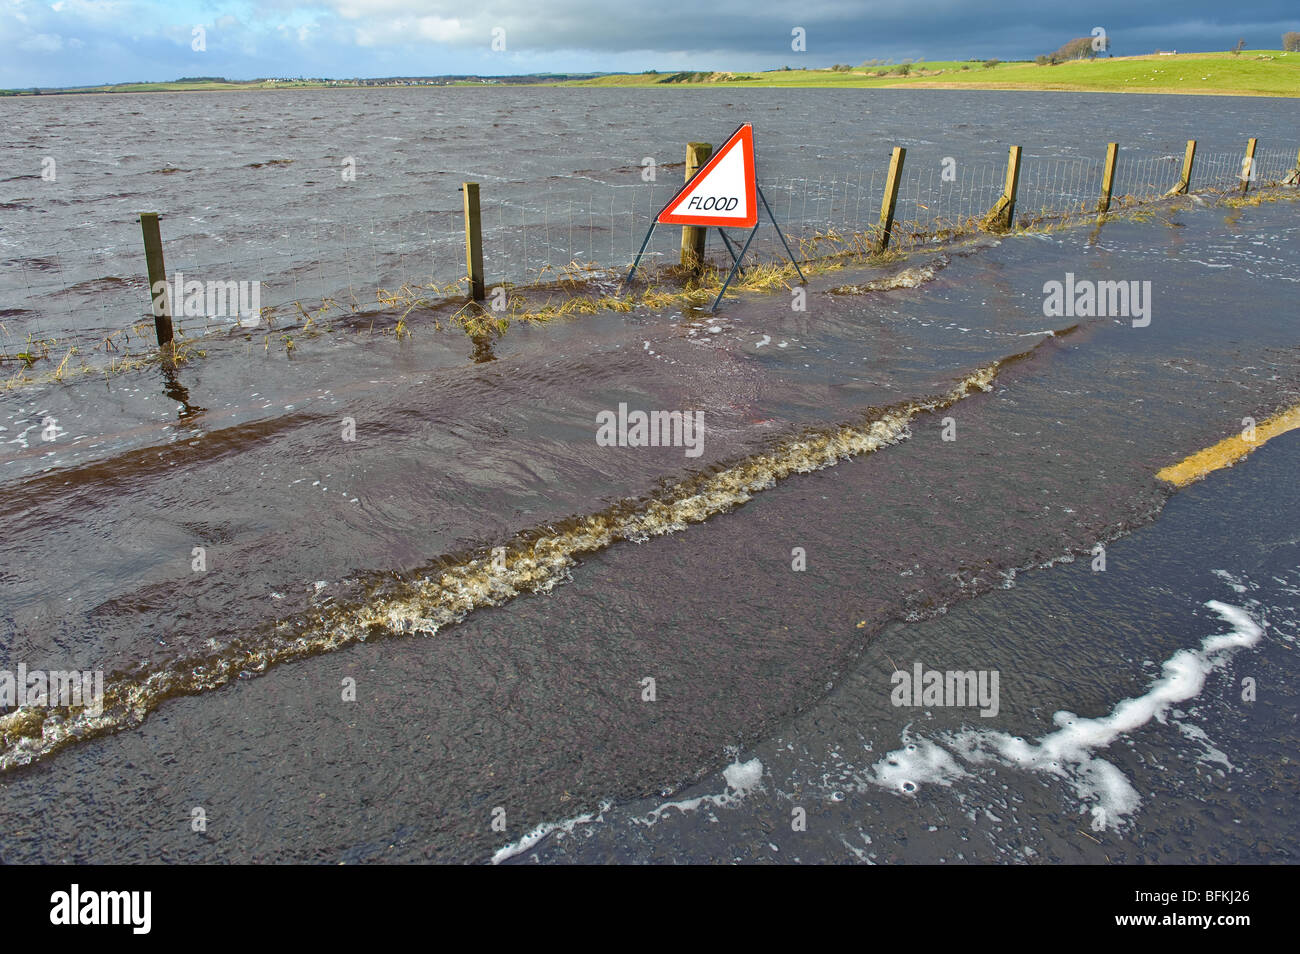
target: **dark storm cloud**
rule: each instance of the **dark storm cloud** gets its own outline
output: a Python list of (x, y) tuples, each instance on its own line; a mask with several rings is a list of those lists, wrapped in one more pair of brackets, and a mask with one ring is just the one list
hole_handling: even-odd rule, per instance
[[(1244, 38), (1248, 47), (1277, 49), (1284, 30), (1300, 30), (1296, 0), (1273, 0), (1233, 5), (1203, 0), (1146, 4), (1105, 0), (1084, 5), (1008, 0), (999, 4), (935, 0), (811, 0), (797, 3), (754, 0), (599, 2), (592, 0), (497, 0), (471, 4), (460, 0), (238, 0), (0, 0), (0, 86), (65, 85), (197, 75), (258, 76), (363, 76), (667, 69), (760, 69), (882, 59), (1031, 58), (1102, 26), (1109, 34), (1114, 55), (1149, 53), (1155, 49), (1225, 50)], [(206, 28), (206, 50), (191, 49), (192, 29)], [(790, 48), (794, 28), (805, 30), (806, 52)], [(493, 31), (504, 31), (505, 50), (492, 49)]]
[(404, 3), (399, 0), (338, 0), (334, 8), (359, 19), (397, 20), (418, 15), (459, 22), (453, 44), (485, 43), (493, 25), (505, 28), (510, 49), (537, 51), (584, 50), (602, 53), (641, 51), (738, 54), (748, 57), (790, 57), (792, 29), (805, 29), (809, 57), (875, 55), (908, 49), (931, 58), (992, 54), (1021, 58), (1052, 49), (1101, 25), (1110, 34), (1116, 55), (1151, 52), (1154, 48), (1225, 49), (1244, 37), (1249, 46), (1277, 48), (1282, 31), (1296, 28), (1300, 15), (1294, 0), (1273, 0), (1244, 6), (1197, 0), (1181, 3), (1144, 4), (1111, 0), (1082, 4), (1056, 4), (1019, 0), (995, 4), (938, 0), (843, 0), (801, 3), (766, 0), (725, 0), (718, 2), (601, 3), (583, 0), (540, 3), (500, 2), (478, 6), (466, 17), (464, 5), (448, 2)]

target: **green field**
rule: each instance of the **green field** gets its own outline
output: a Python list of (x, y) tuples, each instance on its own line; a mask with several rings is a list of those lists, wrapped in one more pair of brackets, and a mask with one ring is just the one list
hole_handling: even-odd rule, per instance
[[(95, 86), (60, 88), (40, 88), (41, 95), (91, 93), (181, 92), (292, 88), (320, 88), (326, 85), (317, 82), (288, 80), (256, 80), (243, 82), (231, 81), (173, 81), (126, 83)], [(12, 95), (32, 95), (29, 89), (15, 90), (0, 90), (0, 93)]]
[[(1249, 50), (1236, 55), (1226, 52), (1083, 59), (1043, 67), (1032, 62), (962, 61), (914, 62), (903, 75), (898, 64), (855, 68), (846, 72), (823, 69), (780, 69), (756, 72), (717, 72), (614, 74), (591, 79), (548, 82), (542, 76), (458, 79), (449, 80), (447, 85), (520, 85), (594, 87), (812, 87), (1028, 90), (1170, 93), (1218, 95), (1300, 96), (1300, 54), (1273, 50)], [(172, 92), (322, 88), (380, 88), (380, 82), (263, 79), (243, 82), (191, 81), (152, 82), (41, 90), (43, 94), (76, 93)], [(0, 94), (31, 95), (31, 90), (0, 90)]]
[(1103, 58), (1040, 66), (1032, 62), (1007, 62), (985, 67), (982, 61), (912, 63), (908, 75), (899, 75), (897, 66), (876, 66), (843, 72), (795, 69), (748, 73), (650, 73), (608, 76), (562, 84), (569, 86), (680, 86), (688, 89), (708, 86), (745, 87), (954, 88), (1166, 93), (1226, 95), (1300, 96), (1300, 53), (1254, 50), (1235, 55), (1229, 52)]

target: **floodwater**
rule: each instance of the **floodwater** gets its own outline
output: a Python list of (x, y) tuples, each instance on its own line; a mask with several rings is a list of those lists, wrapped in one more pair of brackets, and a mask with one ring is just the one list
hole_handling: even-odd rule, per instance
[[(676, 89), (550, 89), (517, 87), (294, 91), (7, 98), (0, 106), (0, 315), (9, 354), (31, 333), (85, 351), (149, 314), (138, 212), (158, 212), (168, 270), (192, 280), (262, 282), (261, 305), (279, 307), (279, 322), (326, 301), (364, 307), (407, 286), (445, 285), (465, 274), (461, 182), (480, 182), (487, 281), (543, 279), (573, 262), (623, 268), (634, 256), (651, 218), (680, 185), (687, 141), (721, 144), (743, 121), (755, 124), (759, 183), (785, 228), (797, 237), (834, 230), (841, 234), (875, 225), (892, 147), (907, 148), (898, 221), (980, 215), (1000, 193), (1008, 145), (1023, 146), (1020, 207), (1027, 212), (1095, 201), (1107, 141), (1120, 143), (1115, 195), (1162, 192), (1177, 180), (1187, 138), (1198, 140), (1194, 187), (1234, 176), (1249, 137), (1259, 139), (1256, 162), (1265, 177), (1293, 166), (1297, 148), (1293, 103), (1259, 98), (952, 91)], [(649, 247), (650, 262), (672, 258), (679, 240), (673, 229), (659, 229)], [(206, 315), (178, 321), (188, 333), (230, 326), (231, 317)], [(768, 257), (780, 254), (766, 226), (755, 241)]]
[[(288, 348), (260, 329), (210, 336), (194, 362), (10, 390), (0, 397), (0, 631), (7, 669), (104, 671), (103, 713), (32, 709), (6, 716), (0, 780), (0, 854), (6, 861), (971, 860), (1283, 860), (1294, 857), (1296, 564), (1295, 433), (1173, 498), (1155, 471), (1300, 401), (1294, 298), (1300, 263), (1293, 196), (1240, 209), (1185, 201), (1145, 219), (968, 243), (814, 277), (801, 312), (785, 290), (730, 299), (715, 315), (688, 309), (585, 315), (474, 342), (419, 308), (406, 317), (411, 337), (378, 334), (394, 314), (342, 320)], [(170, 109), (169, 163), (212, 173), (167, 180), (223, 201), (267, 199), (260, 217), (350, 214), (281, 186), (243, 186), (259, 139), (316, 161), (351, 148), (330, 138), (404, 127), (427, 169), (475, 164), (522, 180), (634, 164), (681, 128), (692, 94), (501, 90), (227, 96), (23, 100), (21, 141), (38, 152), (52, 112), (84, 110), (107, 128), (58, 119), (64, 149), (108, 165), (102, 190), (3, 212), (5, 242), (40, 216), (58, 230), (136, 205), (146, 177), (124, 146)], [(960, 154), (1002, 142), (969, 122), (975, 101), (1064, 150), (1152, 133), (1147, 98), (945, 94), (866, 98), (730, 91), (728, 113), (759, 124), (761, 155), (792, 170), (805, 150), (847, 161), (850, 143), (899, 131)], [(1159, 101), (1162, 137), (1283, 135), (1277, 104), (1247, 99), (1236, 113), (1169, 96)], [(999, 674), (997, 708), (895, 705), (891, 672), (922, 667)], [(699, 446), (604, 446), (597, 421), (620, 408), (702, 415)], [(1137, 282), (1146, 315), (1045, 314), (1044, 283), (1074, 280)], [(602, 115), (632, 146), (617, 158), (581, 132)], [(457, 116), (446, 150), (417, 129), (438, 108)], [(408, 205), (407, 169), (385, 177), (389, 207)], [(241, 110), (250, 135), (202, 146)], [(9, 315), (9, 330), (53, 317)]]

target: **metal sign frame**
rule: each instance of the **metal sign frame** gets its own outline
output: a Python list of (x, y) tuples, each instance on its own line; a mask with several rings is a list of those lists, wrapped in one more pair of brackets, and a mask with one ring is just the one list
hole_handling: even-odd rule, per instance
[[(761, 224), (761, 216), (756, 216), (755, 223), (737, 256), (731, 241), (721, 225), (696, 225), (687, 227), (716, 228), (733, 260), (733, 265), (709, 312), (715, 312), (727, 289), (741, 268), (741, 263)], [(687, 191), (700, 175), (712, 167), (712, 161), (700, 169), (669, 201), (653, 219), (627, 275), (620, 287), (618, 295), (623, 294), (634, 275), (663, 213)], [(754, 161), (754, 174), (755, 190), (760, 201), (779, 237), (788, 257), (799, 275), (801, 282), (806, 283), (806, 279), (761, 189), (757, 184), (757, 157), (755, 148)], [(731, 141), (747, 124), (743, 124), (727, 140)]]

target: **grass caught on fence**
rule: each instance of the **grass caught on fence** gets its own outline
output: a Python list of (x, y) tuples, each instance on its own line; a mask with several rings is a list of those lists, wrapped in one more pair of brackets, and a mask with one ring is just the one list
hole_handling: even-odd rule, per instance
[[(512, 325), (542, 323), (602, 312), (625, 313), (635, 310), (706, 309), (717, 295), (730, 265), (716, 248), (700, 274), (690, 274), (672, 264), (647, 265), (627, 294), (618, 294), (624, 271), (576, 260), (558, 266), (547, 262), (530, 281), (490, 283), (484, 303), (468, 302), (468, 279), (447, 282), (405, 283), (395, 288), (377, 287), (374, 302), (364, 302), (356, 296), (290, 302), (262, 309), (255, 328), (229, 323), (187, 332), (184, 320), (177, 319), (174, 355), (163, 355), (152, 341), (152, 318), (142, 316), (123, 328), (94, 339), (31, 334), (11, 343), (11, 330), (0, 321), (0, 372), (4, 390), (70, 381), (96, 374), (109, 376), (169, 362), (182, 363), (206, 356), (205, 344), (238, 337), (291, 356), (301, 343), (324, 335), (351, 331), (410, 340), (415, 334), (457, 328), (476, 340), (506, 333)], [(925, 220), (895, 221), (888, 250), (881, 253), (879, 229), (824, 228), (794, 238), (803, 273), (812, 278), (851, 267), (882, 267), (900, 261), (920, 249), (939, 250), (981, 234), (981, 215), (952, 215)], [(1199, 184), (1192, 194), (1168, 197), (1161, 182), (1147, 190), (1114, 195), (1108, 213), (1097, 215), (1093, 200), (1080, 199), (1058, 208), (1018, 209), (1009, 230), (1039, 232), (1105, 222), (1120, 217), (1143, 219), (1161, 211), (1214, 202), (1227, 207), (1253, 206), (1297, 195), (1294, 190), (1277, 186), (1288, 171), (1279, 158), (1267, 179), (1244, 196), (1237, 181), (1215, 172), (1211, 184)], [(768, 294), (793, 287), (800, 277), (789, 261), (749, 263), (731, 284), (727, 295)], [(881, 287), (870, 280), (836, 287), (843, 294), (873, 291)]]

